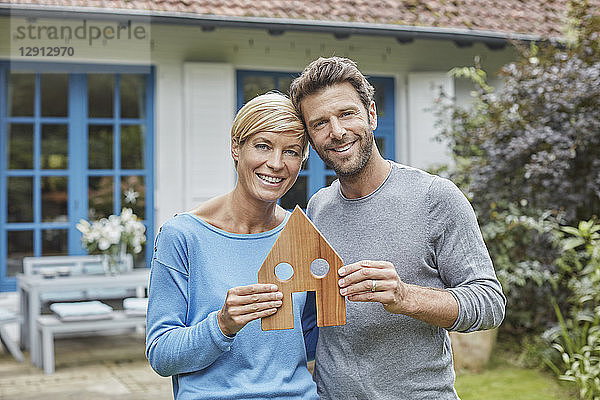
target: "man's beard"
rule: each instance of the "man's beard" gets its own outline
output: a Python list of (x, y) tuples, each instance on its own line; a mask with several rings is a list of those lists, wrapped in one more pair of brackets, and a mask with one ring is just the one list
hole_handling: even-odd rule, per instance
[[(315, 147), (317, 153), (327, 166), (334, 170), (338, 177), (348, 177), (353, 176), (361, 172), (367, 164), (370, 159), (372, 154), (373, 139), (373, 131), (369, 129), (366, 129), (367, 134), (357, 141), (359, 148), (358, 157), (351, 162), (347, 162), (335, 161), (328, 157), (326, 149), (325, 151), (319, 150)], [(328, 143), (329, 148), (344, 144), (343, 141)]]

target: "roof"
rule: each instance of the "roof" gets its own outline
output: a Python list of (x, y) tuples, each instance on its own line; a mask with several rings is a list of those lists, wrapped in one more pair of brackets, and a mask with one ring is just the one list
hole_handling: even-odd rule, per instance
[[(251, 21), (257, 18), (268, 18), (267, 23), (279, 20), (289, 22), (312, 21), (311, 26), (319, 25), (316, 21), (329, 25), (362, 24), (392, 27), (414, 27), (457, 30), (460, 34), (479, 31), (526, 35), (542, 38), (561, 37), (567, 14), (567, 0), (561, 0), (8, 0), (0, 0), (0, 4), (9, 2), (13, 8), (45, 8), (50, 10), (65, 8), (116, 13), (147, 12), (152, 16), (191, 17), (211, 17), (218, 20)], [(592, 4), (600, 10), (600, 0), (588, 0)]]

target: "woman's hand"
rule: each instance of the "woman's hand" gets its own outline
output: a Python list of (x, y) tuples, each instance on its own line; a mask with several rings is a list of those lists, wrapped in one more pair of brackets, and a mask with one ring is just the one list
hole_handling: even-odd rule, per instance
[(282, 304), (283, 293), (279, 292), (277, 286), (272, 284), (254, 284), (252, 285), (235, 287), (228, 290), (226, 299), (222, 309), (218, 312), (217, 317), (219, 327), (223, 333), (228, 336), (233, 336), (238, 332), (249, 322), (253, 320), (269, 316), (275, 313)]

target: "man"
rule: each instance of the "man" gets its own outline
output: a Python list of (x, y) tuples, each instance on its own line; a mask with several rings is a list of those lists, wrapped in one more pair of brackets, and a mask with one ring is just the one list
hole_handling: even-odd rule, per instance
[(313, 147), (326, 164), (335, 170), (338, 180), (314, 195), (308, 203), (308, 215), (344, 260), (345, 265), (338, 271), (340, 291), (347, 299), (347, 325), (320, 328), (316, 354), (315, 379), (322, 399), (457, 399), (448, 330), (467, 332), (496, 327), (503, 321), (506, 302), (478, 227), (475, 215), (468, 201), (456, 186), (448, 180), (383, 159), (375, 144), (373, 132), (378, 125), (372, 87), (351, 60), (333, 57), (312, 62), (291, 85), (290, 95), (304, 122)]

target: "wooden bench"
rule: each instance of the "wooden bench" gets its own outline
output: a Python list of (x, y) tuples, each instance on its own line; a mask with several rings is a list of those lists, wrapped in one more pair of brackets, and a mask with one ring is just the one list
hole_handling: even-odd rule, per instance
[(43, 369), (45, 374), (53, 374), (55, 369), (54, 350), (54, 339), (56, 334), (87, 333), (94, 334), (103, 331), (120, 331), (145, 326), (146, 316), (137, 316), (127, 315), (122, 311), (112, 311), (112, 318), (93, 320), (67, 321), (63, 321), (54, 315), (44, 315), (37, 318), (36, 328), (39, 333), (40, 343), (39, 345), (41, 356), (36, 357), (33, 361), (36, 366)]

